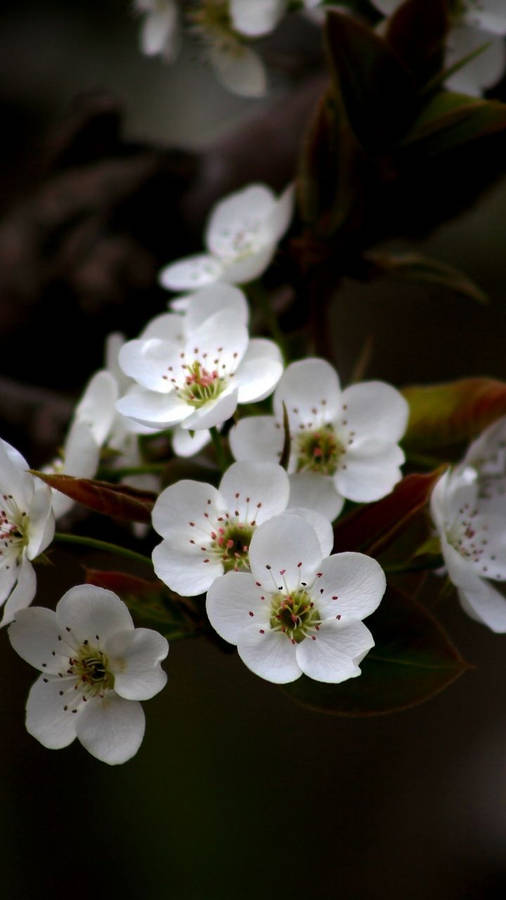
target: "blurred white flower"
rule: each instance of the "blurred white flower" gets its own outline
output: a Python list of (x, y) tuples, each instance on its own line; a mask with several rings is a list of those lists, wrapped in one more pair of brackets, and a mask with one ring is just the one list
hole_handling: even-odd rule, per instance
[(279, 241), (289, 226), (293, 213), (294, 187), (290, 184), (278, 198), (266, 185), (254, 184), (234, 193), (217, 203), (211, 212), (205, 234), (207, 253), (188, 257), (170, 264), (160, 271), (160, 282), (163, 287), (176, 291), (193, 291), (217, 281), (223, 281), (238, 284), (246, 283), (260, 276), (269, 265), (274, 255)]
[(283, 16), (288, 6), (288, 0), (256, 0), (252, 2), (248, 0), (230, 0), (229, 4), (232, 23), (235, 30), (244, 35), (254, 37), (264, 35), (274, 30)]
[(51, 493), (49, 488), (39, 479), (30, 474), (27, 463), (18, 451), (5, 441), (0, 440), (0, 605), (4, 605), (2, 625), (8, 624), (19, 610), (30, 604), (36, 592), (36, 574), (31, 561), (44, 551), (53, 538), (55, 526), (51, 505)]
[(300, 516), (288, 512), (271, 519), (258, 527), (252, 537), (249, 552), (251, 573), (229, 572), (215, 580), (207, 594), (207, 612), (211, 624), (222, 638), (237, 646), (241, 659), (256, 674), (274, 683), (286, 683), (297, 679), (302, 673), (318, 681), (338, 683), (360, 674), (359, 663), (374, 644), (373, 637), (361, 620), (377, 609), (387, 584), (382, 568), (375, 560), (360, 553), (323, 554), (320, 542), (313, 528)]
[[(289, 500), (289, 479), (284, 469), (274, 463), (233, 463), (223, 476), (218, 489), (208, 484), (190, 480), (182, 480), (166, 488), (156, 501), (152, 515), (153, 527), (165, 539), (153, 550), (153, 561), (156, 574), (166, 584), (181, 595), (192, 596), (205, 592), (217, 577), (228, 571), (249, 571), (249, 547), (252, 536), (257, 526), (285, 510)], [(322, 555), (327, 555), (332, 547), (333, 535), (330, 523), (316, 512), (298, 511), (308, 519), (317, 532)]]
[[(452, 25), (448, 37), (445, 58), (445, 68), (449, 68), (479, 48), (486, 48), (446, 80), (446, 85), (449, 89), (478, 97), (483, 91), (492, 86), (502, 77), (506, 64), (506, 50), (503, 39), (506, 34), (506, 3), (502, 0), (454, 0), (449, 5), (450, 18)], [(401, 5), (402, 0), (372, 0), (373, 5), (385, 15), (389, 15)]]
[(160, 316), (148, 325), (140, 339), (128, 342), (121, 348), (119, 359), (122, 370), (137, 382), (137, 386), (118, 401), (117, 408), (122, 414), (152, 428), (161, 429), (181, 424), (184, 429), (198, 431), (220, 425), (233, 414), (238, 403), (248, 403), (265, 398), (272, 392), (282, 373), (282, 360), (279, 348), (272, 341), (261, 338), (249, 338), (247, 326), (247, 305), (242, 291), (229, 285), (215, 285), (194, 295), (184, 316), (168, 313)]
[(458, 590), (460, 602), (467, 613), (496, 632), (506, 632), (506, 597), (492, 582), (504, 582), (506, 575), (506, 418), (502, 418), (487, 429), (470, 447), (462, 463), (442, 476), (433, 490), (431, 500), (431, 514), (440, 539), (441, 549), (449, 577)]
[(237, 460), (264, 460), (279, 461), (284, 443), (283, 420), (283, 404), (288, 416), (291, 443), (288, 471), (291, 475), (291, 487), (296, 505), (315, 509), (331, 520), (340, 512), (345, 498), (358, 502), (370, 502), (381, 498), (390, 492), (401, 477), (400, 467), (404, 460), (404, 455), (398, 444), (405, 431), (408, 417), (408, 405), (400, 393), (390, 385), (379, 381), (363, 382), (341, 390), (337, 373), (331, 365), (322, 359), (310, 358), (290, 364), (282, 375), (274, 395), (274, 416), (254, 416), (243, 419), (231, 429), (229, 436), (232, 453)]
[(173, 61), (177, 55), (179, 48), (179, 19), (177, 3), (173, 0), (134, 0), (134, 7), (137, 12), (144, 15), (140, 33), (140, 44), (142, 52), (147, 55), (161, 55), (168, 61)]
[(27, 731), (49, 749), (60, 749), (70, 744), (76, 737), (93, 756), (111, 765), (125, 762), (137, 752), (144, 736), (145, 720), (140, 701), (150, 699), (164, 687), (167, 678), (159, 663), (168, 653), (167, 640), (154, 630), (142, 628), (135, 629), (128, 609), (115, 593), (89, 585), (78, 585), (65, 593), (58, 603), (55, 612), (39, 606), (20, 611), (8, 630), (11, 644), (22, 658), (42, 673), (29, 692), (26, 710)]

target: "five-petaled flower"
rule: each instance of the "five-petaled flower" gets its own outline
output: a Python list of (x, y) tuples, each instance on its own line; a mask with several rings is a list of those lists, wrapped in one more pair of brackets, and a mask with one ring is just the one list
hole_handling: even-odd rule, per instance
[(154, 630), (142, 628), (135, 629), (128, 608), (113, 592), (90, 585), (78, 585), (66, 592), (57, 604), (55, 611), (40, 607), (21, 610), (8, 630), (13, 648), (22, 658), (42, 673), (29, 692), (26, 710), (27, 731), (49, 749), (60, 749), (70, 744), (76, 737), (91, 754), (109, 764), (124, 763), (136, 753), (144, 736), (145, 720), (140, 700), (150, 699), (164, 687), (167, 678), (159, 663), (168, 653), (167, 640)]
[(377, 609), (385, 590), (385, 576), (379, 563), (364, 554), (352, 552), (323, 557), (320, 541), (311, 525), (300, 516), (286, 512), (257, 527), (248, 550), (251, 574), (231, 571), (214, 581), (207, 594), (207, 612), (211, 624), (222, 638), (236, 645), (241, 659), (256, 674), (274, 683), (285, 683), (295, 680), (302, 674), (323, 682), (338, 683), (360, 674), (359, 663), (374, 644), (372, 635), (361, 620)]
[(478, 439), (471, 444), (462, 462), (452, 470), (447, 471), (438, 481), (431, 495), (431, 513), (440, 539), (441, 549), (449, 577), (457, 588), (460, 602), (467, 613), (496, 632), (506, 632), (506, 598), (493, 583), (506, 580), (506, 416), (484, 431)]
[[(153, 561), (156, 575), (172, 589), (182, 595), (192, 596), (205, 592), (218, 577), (229, 571), (249, 571), (249, 546), (255, 529), (262, 523), (285, 510), (289, 501), (289, 479), (284, 469), (274, 463), (233, 463), (225, 473), (217, 490), (212, 485), (190, 480), (182, 480), (166, 488), (156, 502), (152, 514), (153, 526), (165, 539), (153, 550)], [(294, 510), (310, 521), (317, 532), (323, 556), (330, 552), (333, 540), (332, 528), (329, 521), (317, 513), (307, 510)]]
[(5, 603), (2, 621), (2, 626), (10, 622), (17, 611), (30, 604), (36, 592), (36, 574), (31, 561), (44, 551), (53, 538), (55, 525), (51, 504), (51, 491), (45, 484), (28, 471), (28, 464), (18, 451), (6, 442), (0, 439), (0, 605)]
[(280, 460), (284, 441), (283, 408), (287, 411), (291, 445), (288, 470), (291, 475), (292, 504), (315, 509), (332, 520), (340, 512), (345, 498), (358, 502), (374, 501), (388, 494), (400, 478), (404, 455), (398, 444), (405, 430), (408, 416), (408, 405), (400, 393), (388, 384), (378, 381), (355, 384), (341, 391), (337, 373), (331, 365), (322, 359), (310, 358), (288, 365), (278, 384), (274, 396), (274, 416), (256, 416), (243, 419), (230, 431), (230, 445), (236, 460)]
[(261, 275), (271, 262), (280, 239), (288, 227), (293, 213), (294, 187), (290, 184), (278, 199), (266, 185), (254, 184), (230, 195), (219, 202), (211, 211), (204, 238), (209, 253), (196, 255), (170, 264), (160, 271), (160, 281), (163, 287), (176, 291), (194, 291), (217, 281), (222, 281), (237, 284), (247, 283)]

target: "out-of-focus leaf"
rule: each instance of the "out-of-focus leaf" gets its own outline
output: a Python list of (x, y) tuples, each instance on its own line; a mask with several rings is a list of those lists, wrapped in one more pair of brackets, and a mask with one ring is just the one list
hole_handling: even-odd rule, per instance
[(296, 700), (314, 709), (341, 716), (365, 716), (380, 715), (398, 711), (421, 704), (445, 688), (459, 677), (469, 666), (454, 647), (438, 621), (416, 601), (408, 598), (393, 588), (389, 588), (379, 608), (366, 622), (377, 642), (361, 664), (362, 674), (341, 684), (335, 685), (319, 683), (304, 676), (283, 689)]
[(462, 379), (452, 382), (433, 385), (415, 386), (404, 388), (402, 392), (410, 406), (410, 416), (403, 444), (408, 453), (424, 453), (450, 460), (456, 459), (465, 450), (465, 445), (495, 420), (506, 413), (506, 383), (498, 380), (478, 377)]
[(444, 471), (443, 467), (427, 474), (411, 474), (402, 479), (395, 487), (392, 493), (377, 502), (365, 505), (355, 510), (343, 519), (338, 520), (334, 528), (334, 553), (350, 550), (361, 550), (375, 556), (384, 551), (399, 533), (403, 531), (417, 513), (421, 511), (427, 502), (434, 485)]
[(284, 439), (282, 453), (279, 462), (280, 466), (286, 469), (288, 465), (290, 454), (291, 443), (289, 421), (286, 405), (283, 401), (283, 427)]
[(111, 571), (86, 568), (86, 582), (112, 591), (118, 595), (126, 604), (133, 614), (145, 623), (149, 623), (168, 636), (186, 632), (190, 633), (195, 630), (187, 614), (186, 599), (178, 596), (171, 592), (160, 580), (147, 580), (131, 574), (119, 571)]
[(424, 84), (438, 73), (443, 65), (445, 42), (449, 24), (446, 0), (406, 0), (393, 14), (388, 21), (386, 40), (419, 84)]
[(426, 159), (453, 150), (470, 142), (506, 129), (506, 105), (498, 101), (478, 99), (451, 92), (437, 92), (425, 106), (409, 132), (402, 141), (404, 152), (416, 153)]
[(355, 134), (363, 146), (374, 153), (389, 147), (405, 133), (418, 111), (417, 97), (411, 75), (397, 56), (384, 40), (372, 30), (352, 18), (334, 11), (329, 11), (326, 22), (326, 40), (332, 73), (337, 91), (341, 93), (348, 118)]
[(89, 479), (77, 478), (68, 475), (43, 473), (35, 470), (33, 474), (45, 481), (50, 487), (60, 491), (74, 500), (95, 511), (125, 521), (151, 523), (151, 511), (156, 499), (155, 494), (123, 485), (112, 484), (108, 482)]
[(440, 261), (432, 259), (416, 253), (404, 253), (400, 254), (369, 252), (366, 257), (381, 271), (406, 280), (437, 285), (445, 287), (456, 293), (483, 304), (487, 303), (487, 295), (467, 275), (456, 268)]

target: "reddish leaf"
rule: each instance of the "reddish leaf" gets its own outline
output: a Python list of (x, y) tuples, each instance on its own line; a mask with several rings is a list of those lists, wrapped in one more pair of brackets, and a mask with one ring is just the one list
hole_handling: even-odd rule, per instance
[(361, 663), (362, 675), (337, 685), (319, 683), (303, 676), (283, 689), (292, 697), (303, 704), (328, 713), (345, 716), (367, 716), (387, 714), (421, 704), (444, 689), (461, 675), (469, 666), (454, 647), (438, 621), (418, 602), (401, 595), (397, 590), (390, 588), (377, 611), (366, 621), (377, 643)]
[(449, 24), (446, 0), (406, 0), (394, 13), (388, 21), (386, 40), (418, 82), (422, 84), (437, 74), (443, 65), (445, 40)]
[(406, 434), (403, 443), (408, 452), (434, 454), (446, 459), (455, 459), (462, 453), (467, 443), (474, 438), (491, 423), (506, 413), (506, 383), (498, 380), (486, 378), (465, 378), (457, 381), (435, 385), (406, 387), (403, 393), (410, 406), (410, 417)]
[(38, 476), (51, 487), (60, 491), (74, 500), (95, 511), (125, 521), (151, 523), (151, 511), (156, 499), (155, 494), (130, 487), (97, 480), (77, 478), (67, 475), (46, 474), (35, 470), (33, 474)]
[(391, 494), (381, 500), (356, 509), (349, 515), (336, 523), (334, 530), (334, 553), (349, 550), (361, 550), (375, 556), (384, 550), (426, 504), (433, 486), (445, 469), (441, 468), (427, 474), (412, 474), (407, 476), (398, 483)]

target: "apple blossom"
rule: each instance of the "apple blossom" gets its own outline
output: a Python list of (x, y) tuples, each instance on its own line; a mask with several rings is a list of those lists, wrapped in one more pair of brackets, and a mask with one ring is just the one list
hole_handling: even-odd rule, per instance
[[(452, 0), (449, 5), (451, 27), (448, 37), (445, 58), (445, 67), (449, 68), (470, 54), (483, 47), (480, 53), (446, 79), (446, 84), (450, 89), (475, 96), (480, 95), (483, 91), (496, 83), (502, 75), (506, 64), (506, 51), (503, 38), (506, 33), (506, 4), (500, 0)], [(401, 5), (402, 0), (372, 0), (373, 5), (382, 13), (389, 15)]]
[(496, 632), (506, 632), (506, 596), (493, 582), (502, 583), (506, 578), (506, 418), (502, 418), (487, 429), (470, 447), (462, 463), (442, 476), (433, 490), (431, 498), (431, 513), (440, 540), (441, 550), (449, 577), (457, 588), (460, 602), (467, 613)]
[(19, 610), (31, 603), (36, 591), (36, 576), (32, 561), (45, 550), (53, 538), (55, 525), (51, 504), (51, 491), (43, 482), (28, 471), (28, 464), (15, 448), (0, 439), (0, 604), (4, 606), (2, 625), (7, 624)]
[(193, 291), (218, 280), (236, 284), (248, 282), (260, 276), (271, 262), (279, 241), (287, 229), (293, 213), (294, 188), (291, 183), (278, 199), (266, 185), (253, 184), (224, 198), (212, 210), (206, 227), (205, 238), (207, 253), (192, 256), (170, 264), (161, 270), (159, 278), (162, 286), (171, 290)]
[[(225, 473), (217, 490), (212, 485), (190, 480), (182, 480), (166, 488), (157, 499), (152, 514), (153, 527), (165, 539), (153, 550), (153, 561), (156, 574), (166, 584), (181, 595), (193, 596), (205, 592), (217, 577), (228, 571), (249, 571), (248, 550), (252, 536), (257, 526), (285, 510), (289, 500), (289, 479), (284, 469), (273, 463), (233, 463)], [(305, 515), (317, 533), (323, 556), (330, 551), (333, 541), (332, 529), (329, 521), (315, 512), (292, 509), (293, 514)]]
[[(135, 421), (153, 428), (161, 429), (181, 424), (182, 428), (197, 431), (222, 424), (233, 414), (238, 403), (248, 403), (265, 398), (272, 392), (281, 375), (283, 366), (279, 348), (272, 341), (262, 338), (249, 338), (247, 326), (247, 305), (242, 291), (229, 285), (214, 285), (194, 295), (187, 312), (182, 316), (172, 313), (161, 315), (151, 323), (138, 340), (130, 341), (121, 348), (119, 359), (122, 370), (137, 382), (135, 387), (117, 402), (118, 411)], [(219, 296), (224, 298), (223, 305), (219, 305)]]
[(358, 502), (370, 502), (381, 498), (390, 492), (401, 476), (400, 466), (404, 460), (404, 455), (398, 444), (405, 430), (408, 416), (408, 405), (400, 393), (390, 385), (377, 381), (355, 384), (341, 391), (338, 375), (332, 366), (322, 359), (309, 358), (288, 365), (278, 384), (274, 396), (274, 416), (256, 416), (243, 419), (231, 429), (229, 436), (232, 453), (237, 460), (279, 460), (283, 446), (283, 407), (288, 415), (291, 446), (288, 465), (293, 491), (297, 496), (297, 505), (315, 509), (331, 519), (338, 515), (345, 498)]
[(360, 553), (322, 554), (321, 544), (312, 526), (300, 516), (287, 512), (271, 519), (258, 527), (252, 537), (249, 552), (251, 573), (229, 572), (215, 580), (208, 591), (206, 608), (210, 623), (222, 638), (236, 645), (241, 659), (256, 674), (274, 683), (288, 683), (303, 674), (319, 681), (338, 683), (360, 674), (359, 663), (374, 644), (373, 637), (361, 620), (377, 609), (387, 584), (382, 568), (375, 560)]
[(137, 752), (144, 736), (145, 720), (140, 701), (150, 699), (164, 687), (167, 678), (159, 663), (168, 653), (167, 640), (154, 630), (143, 628), (135, 629), (128, 608), (113, 592), (90, 585), (78, 585), (66, 592), (57, 604), (55, 612), (41, 606), (19, 611), (9, 629), (10, 643), (22, 658), (42, 673), (29, 692), (26, 709), (27, 731), (49, 749), (60, 749), (70, 744), (76, 737), (93, 756), (111, 765), (125, 762)]

